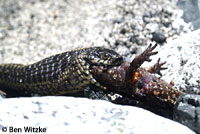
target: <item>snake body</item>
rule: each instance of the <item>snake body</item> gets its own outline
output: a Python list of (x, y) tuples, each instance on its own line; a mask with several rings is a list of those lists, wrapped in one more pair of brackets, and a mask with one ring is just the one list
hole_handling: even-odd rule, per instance
[(92, 66), (102, 66), (107, 67), (119, 65), (123, 62), (123, 58), (119, 54), (114, 51), (105, 48), (99, 47), (92, 47), (88, 48), (80, 49), (69, 51), (49, 57), (33, 64), (28, 65), (16, 64), (4, 64), (0, 65), (0, 89), (6, 92), (6, 89), (10, 89), (21, 92), (25, 92), (33, 94), (44, 95), (58, 95), (69, 94), (83, 91), (85, 87), (94, 86), (100, 88), (104, 88), (100, 83), (96, 81), (91, 72)]

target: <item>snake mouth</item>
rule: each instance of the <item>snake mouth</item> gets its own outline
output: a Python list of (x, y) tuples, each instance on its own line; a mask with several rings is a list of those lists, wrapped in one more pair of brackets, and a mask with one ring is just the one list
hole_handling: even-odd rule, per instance
[(111, 66), (115, 66), (120, 65), (124, 62), (124, 58), (122, 57), (118, 58), (117, 58), (113, 61)]

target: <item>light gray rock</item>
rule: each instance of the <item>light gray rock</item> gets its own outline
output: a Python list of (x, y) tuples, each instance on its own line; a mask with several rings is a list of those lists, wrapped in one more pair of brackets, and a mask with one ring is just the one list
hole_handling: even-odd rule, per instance
[(140, 134), (144, 133), (153, 134), (170, 134), (174, 133), (189, 134), (194, 134), (194, 132), (182, 125), (176, 122), (163, 118), (143, 109), (129, 106), (116, 105), (109, 102), (97, 100), (91, 100), (83, 98), (63, 97), (35, 97), (31, 98), (22, 98), (4, 99), (0, 103), (1, 110), (0, 111), (0, 131), (5, 130), (5, 126), (8, 130), (12, 127), (17, 128), (21, 128), (24, 134), (24, 127), (27, 127), (46, 128), (46, 133), (50, 134), (61, 133), (72, 133), (70, 134), (79, 133), (84, 133), (91, 134), (89, 133), (106, 134), (133, 134), (135, 133)]
[(183, 96), (182, 96), (178, 99), (176, 104), (174, 108), (173, 120), (175, 120), (187, 126), (193, 130), (198, 133), (200, 133), (200, 95), (188, 94)]
[(194, 24), (194, 29), (199, 29), (200, 27), (200, 9), (199, 11), (200, 1), (198, 0), (178, 0), (177, 5), (184, 11), (183, 16), (182, 16), (185, 22), (192, 22), (193, 26)]
[(166, 67), (168, 67), (168, 69), (163, 71), (163, 75), (162, 79), (166, 80), (167, 82), (174, 81), (177, 88), (183, 91), (185, 91), (189, 93), (195, 93), (200, 94), (200, 68), (199, 64), (200, 58), (200, 30), (199, 30), (192, 32), (179, 37), (175, 40), (168, 40), (167, 44), (163, 46), (158, 46), (155, 51), (159, 51), (157, 55), (150, 57), (154, 60), (150, 63), (145, 62), (143, 66), (149, 66), (156, 62), (159, 57), (161, 58), (161, 61), (167, 61)]

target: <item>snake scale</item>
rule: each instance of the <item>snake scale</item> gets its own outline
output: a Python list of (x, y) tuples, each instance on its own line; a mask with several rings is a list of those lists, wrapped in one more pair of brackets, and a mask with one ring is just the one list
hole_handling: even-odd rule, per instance
[(78, 49), (58, 54), (44, 59), (40, 61), (33, 64), (28, 65), (16, 64), (0, 64), (0, 90), (6, 91), (7, 89), (11, 89), (16, 91), (23, 92), (40, 95), (61, 95), (74, 93), (83, 91), (85, 87), (94, 86), (102, 89), (106, 88), (98, 82), (96, 80), (91, 73), (92, 66), (103, 66), (107, 68), (113, 66), (119, 65), (123, 62), (123, 58), (117, 53), (115, 51), (100, 47), (92, 47), (90, 48)]

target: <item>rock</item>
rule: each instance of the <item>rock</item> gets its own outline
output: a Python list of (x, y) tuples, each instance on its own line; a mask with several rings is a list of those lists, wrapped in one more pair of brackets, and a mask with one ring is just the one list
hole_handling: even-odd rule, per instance
[(0, 102), (4, 97), (5, 99), (6, 93), (0, 90)]
[(181, 36), (175, 40), (169, 40), (166, 44), (162, 46), (158, 46), (155, 51), (159, 51), (157, 55), (151, 57), (152, 61), (151, 63), (146, 62), (141, 66), (150, 66), (154, 64), (159, 59), (157, 58), (161, 58), (161, 62), (163, 61), (167, 61), (166, 65), (165, 66), (169, 69), (161, 71), (163, 75), (162, 79), (166, 80), (169, 84), (171, 80), (175, 82), (175, 87), (180, 90), (185, 92), (190, 93), (200, 94), (200, 81), (199, 83), (200, 77), (199, 61), (200, 53), (200, 40), (199, 38), (200, 34), (200, 30), (198, 30), (182, 36)]
[(181, 96), (177, 102), (174, 108), (174, 115), (173, 119), (187, 126), (196, 132), (200, 133), (200, 95), (188, 94), (187, 95)]
[(198, 23), (200, 20), (200, 13), (199, 9), (200, 1), (198, 0), (178, 0), (177, 5), (177, 6), (181, 8), (184, 12), (182, 18), (183, 16), (184, 21), (188, 23), (188, 22), (192, 22), (193, 26), (194, 24), (194, 29), (199, 29), (200, 27), (200, 23)]
[(167, 41), (166, 40), (166, 39), (165, 35), (159, 32), (154, 32), (152, 35), (152, 41), (155, 41), (157, 43), (162, 44)]
[(12, 128), (17, 128), (22, 129), (22, 132), (24, 132), (24, 127), (32, 127), (39, 128), (44, 130), (45, 128), (47, 134), (60, 133), (95, 133), (99, 134), (106, 133), (124, 134), (131, 133), (165, 134), (179, 133), (184, 134), (195, 134), (190, 129), (178, 123), (168, 119), (163, 118), (143, 109), (135, 107), (116, 105), (106, 101), (95, 100), (91, 100), (83, 98), (63, 97), (35, 97), (31, 98), (22, 98), (4, 99), (0, 104), (1, 109), (0, 112), (0, 133), (5, 126), (8, 130)]

